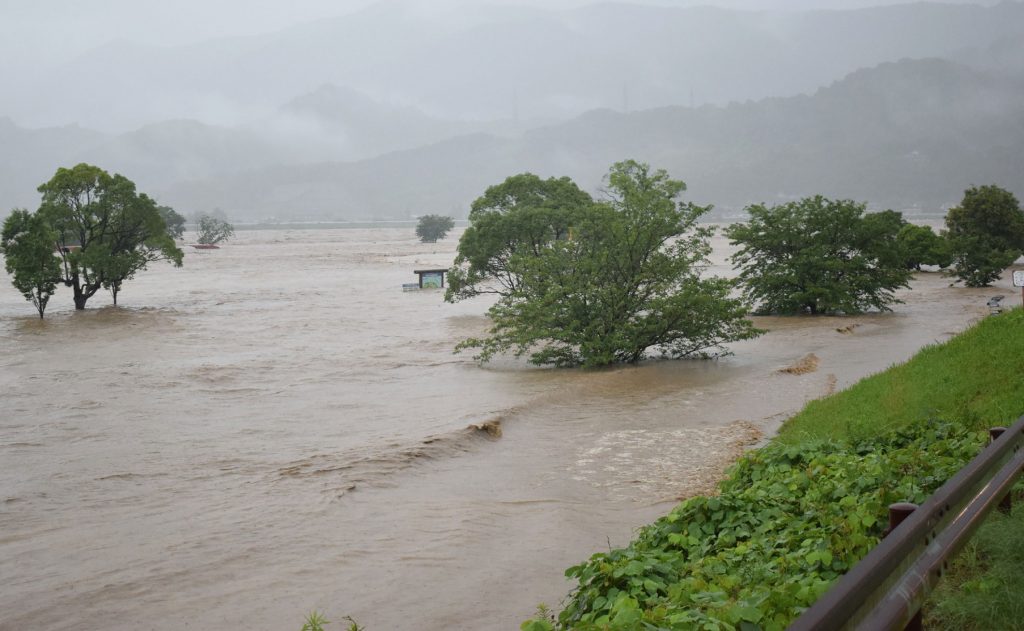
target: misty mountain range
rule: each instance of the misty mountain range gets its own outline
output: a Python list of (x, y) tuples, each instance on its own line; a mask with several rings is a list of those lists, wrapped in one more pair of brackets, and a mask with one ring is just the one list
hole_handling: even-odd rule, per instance
[(60, 72), (0, 96), (0, 113), (36, 110), (109, 129), (140, 124), (131, 132), (101, 132), (73, 125), (32, 130), (0, 117), (0, 208), (37, 205), (36, 187), (61, 166), (86, 160), (125, 174), (161, 201), (187, 213), (219, 207), (235, 218), (383, 219), (437, 212), (461, 216), (485, 187), (520, 171), (569, 176), (593, 190), (611, 162), (631, 157), (649, 162), (688, 182), (691, 198), (730, 211), (753, 201), (776, 201), (816, 193), (860, 199), (878, 206), (934, 212), (958, 200), (965, 186), (994, 182), (1024, 195), (1024, 3), (1008, 1), (993, 7), (917, 4), (848, 11), (769, 13), (603, 4), (568, 11), (468, 6), (450, 15), (420, 15), (401, 2), (382, 2), (359, 13), (266, 35), (169, 49), (115, 42), (65, 65)]

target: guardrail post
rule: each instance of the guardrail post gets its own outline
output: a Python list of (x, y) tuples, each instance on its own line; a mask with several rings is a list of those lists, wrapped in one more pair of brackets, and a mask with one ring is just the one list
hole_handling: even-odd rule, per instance
[[(884, 536), (888, 536), (906, 519), (919, 507), (916, 504), (907, 502), (900, 502), (889, 505), (889, 528), (885, 531)], [(905, 627), (905, 631), (922, 631), (923, 627), (923, 623), (922, 612), (919, 610)]]
[[(1012, 510), (1012, 493), (1008, 493), (1000, 502), (998, 506), (998, 509), (1005, 514), (1010, 514)], [(990, 440), (990, 444), (1000, 437), (1006, 430), (1006, 427), (994, 427), (989, 429)]]
[(889, 528), (884, 532), (884, 536), (887, 536), (912, 513), (919, 507), (915, 504), (906, 502), (900, 502), (889, 505)]

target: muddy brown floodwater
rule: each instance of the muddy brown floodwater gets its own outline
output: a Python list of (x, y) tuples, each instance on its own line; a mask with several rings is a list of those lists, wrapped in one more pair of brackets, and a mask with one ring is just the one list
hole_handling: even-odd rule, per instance
[[(600, 549), (627, 543), (634, 529), (668, 511), (679, 496), (707, 489), (731, 458), (806, 402), (906, 358), (923, 345), (946, 339), (983, 314), (988, 295), (1013, 291), (952, 289), (938, 274), (921, 274), (895, 313), (851, 318), (759, 318), (770, 334), (732, 347), (736, 355), (715, 361), (654, 362), (601, 371), (531, 369), (509, 360), (482, 367), (450, 351), (458, 340), (484, 328), (485, 300), (446, 305), (439, 291), (401, 292), (416, 268), (449, 265), (458, 234), (435, 246), (416, 243), (409, 228), (244, 232), (220, 251), (188, 251), (183, 270), (159, 264), (126, 285), (117, 308), (98, 295), (83, 313), (72, 313), (66, 291), (58, 294), (45, 321), (0, 277), (0, 629), (298, 629), (305, 614), (316, 608), (335, 621), (348, 614), (370, 629), (516, 629), (541, 601), (555, 607), (571, 587), (562, 571)], [(714, 271), (725, 273), (726, 244), (718, 240)], [(813, 354), (809, 369), (781, 372)]]

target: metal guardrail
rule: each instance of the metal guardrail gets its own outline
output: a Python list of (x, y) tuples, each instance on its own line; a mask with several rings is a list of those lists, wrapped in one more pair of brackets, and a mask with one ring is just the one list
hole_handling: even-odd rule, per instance
[(921, 628), (921, 605), (947, 569), (950, 561), (968, 541), (990, 511), (997, 506), (1006, 511), (1010, 510), (1010, 490), (1024, 469), (1024, 416), (1009, 429), (992, 428), (990, 444), (919, 507), (905, 503), (890, 505), (890, 530), (885, 538), (789, 627), (789, 631), (833, 631), (843, 629), (878, 631)]

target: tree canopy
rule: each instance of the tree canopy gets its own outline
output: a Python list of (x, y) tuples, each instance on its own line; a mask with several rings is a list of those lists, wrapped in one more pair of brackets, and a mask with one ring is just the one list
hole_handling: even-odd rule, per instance
[(440, 239), (443, 239), (454, 226), (454, 221), (452, 217), (440, 215), (431, 214), (420, 217), (416, 228), (416, 233), (422, 242), (427, 243), (434, 243)]
[(224, 219), (209, 215), (201, 215), (198, 220), (198, 235), (197, 242), (200, 244), (213, 245), (225, 241), (234, 235), (234, 226)]
[(898, 249), (906, 268), (920, 270), (922, 265), (933, 265), (942, 268), (948, 267), (952, 262), (952, 254), (948, 240), (937, 234), (928, 226), (921, 226), (908, 223), (901, 228), (897, 236)]
[(946, 217), (947, 235), (952, 253), (954, 274), (968, 286), (977, 287), (989, 285), (1024, 252), (1024, 214), (1017, 199), (1012, 193), (994, 185), (968, 188), (960, 205), (950, 210)]
[(40, 217), (25, 210), (16, 209), (5, 220), (0, 237), (0, 252), (5, 256), (5, 267), (8, 273), (12, 275), (12, 283), (36, 308), (40, 318), (44, 318), (44, 313), (48, 303), (55, 290), (61, 274), (60, 264), (55, 254), (56, 235)]
[[(180, 267), (183, 254), (176, 246), (154, 201), (146, 195), (137, 193), (134, 183), (121, 175), (111, 175), (98, 167), (83, 163), (71, 168), (59, 168), (53, 178), (38, 188), (42, 196), (41, 206), (35, 214), (19, 211), (14, 213), (5, 224), (16, 237), (5, 240), (5, 250), (16, 272), (23, 269), (21, 277), (15, 274), (15, 283), (24, 294), (22, 279), (31, 286), (40, 315), (52, 290), (44, 277), (54, 270), (52, 281), (72, 288), (75, 308), (84, 310), (87, 300), (103, 287), (112, 291), (115, 303), (122, 284), (153, 261), (168, 260)], [(41, 245), (48, 239), (49, 246)]]
[(910, 275), (894, 246), (902, 221), (898, 213), (888, 212), (864, 215), (864, 205), (848, 200), (828, 200), (821, 195), (770, 207), (760, 204), (748, 207), (749, 222), (730, 225), (724, 232), (739, 249), (731, 259), (738, 267), (744, 295), (759, 306), (759, 311), (767, 313), (857, 313), (870, 309), (889, 310), (889, 305), (898, 302), (893, 293), (894, 289), (907, 286)]
[(168, 234), (173, 238), (180, 239), (184, 234), (186, 221), (185, 217), (178, 213), (172, 208), (168, 206), (158, 206), (157, 209), (166, 226)]
[[(729, 297), (731, 282), (720, 278), (702, 278), (710, 248), (710, 228), (697, 226), (697, 219), (710, 209), (676, 200), (686, 185), (643, 163), (627, 161), (613, 165), (607, 178), (609, 199), (597, 204), (578, 194), (579, 205), (548, 214), (547, 230), (537, 230), (538, 239), (504, 251), (498, 272), (515, 281), (504, 285), (498, 301), (489, 311), (493, 324), (486, 338), (465, 340), (459, 348), (480, 348), (479, 359), (486, 361), (497, 353), (510, 351), (537, 364), (598, 366), (621, 362), (637, 362), (651, 350), (671, 358), (720, 352), (722, 343), (753, 337), (759, 333), (745, 317), (746, 309), (741, 301)], [(473, 237), (480, 242), (497, 242), (487, 230), (506, 226), (498, 220)], [(556, 181), (563, 192), (576, 187), (565, 179)]]
[(520, 255), (537, 255), (551, 243), (568, 237), (570, 227), (594, 201), (568, 177), (543, 179), (530, 172), (509, 177), (502, 183), (488, 188), (482, 196), (473, 202), (469, 216), (470, 225), (461, 237), (454, 265), (449, 272), (449, 285), (445, 300), (454, 301), (486, 293), (507, 295), (517, 289), (520, 283), (519, 273), (510, 267), (511, 260)]

